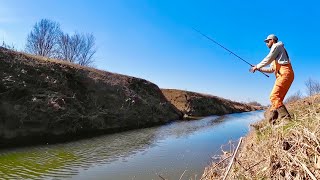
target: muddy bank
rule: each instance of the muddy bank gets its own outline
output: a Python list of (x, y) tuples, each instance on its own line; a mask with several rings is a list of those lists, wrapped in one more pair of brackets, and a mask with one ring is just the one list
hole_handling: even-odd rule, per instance
[(200, 117), (212, 115), (220, 115), (234, 113), (251, 111), (264, 109), (259, 106), (254, 106), (242, 103), (236, 102), (226, 99), (215, 96), (204, 94), (187, 91), (178, 90), (174, 89), (161, 89), (161, 90), (168, 100), (182, 112), (185, 114), (185, 117)]
[(158, 86), (146, 80), (84, 67), (65, 62), (14, 52), (0, 47), (0, 147), (12, 145), (26, 144), (40, 142), (62, 141), (76, 137), (86, 137), (97, 134), (115, 132), (131, 129), (153, 126), (163, 124), (172, 120), (182, 119), (182, 113), (172, 105), (164, 96)]

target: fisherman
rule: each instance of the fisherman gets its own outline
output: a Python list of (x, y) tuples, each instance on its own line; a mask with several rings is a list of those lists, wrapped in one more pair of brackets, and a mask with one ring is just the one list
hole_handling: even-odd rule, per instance
[[(271, 106), (269, 115), (267, 117), (268, 121), (272, 124), (274, 124), (278, 117), (283, 118), (291, 118), (290, 114), (284, 105), (283, 101), (294, 79), (294, 74), (288, 54), (282, 42), (278, 42), (277, 36), (273, 34), (269, 34), (264, 41), (270, 50), (269, 54), (258, 64), (250, 69), (253, 74), (256, 70), (267, 73), (275, 73), (276, 78), (275, 83), (271, 92), (270, 96)], [(270, 64), (270, 67), (265, 67)]]

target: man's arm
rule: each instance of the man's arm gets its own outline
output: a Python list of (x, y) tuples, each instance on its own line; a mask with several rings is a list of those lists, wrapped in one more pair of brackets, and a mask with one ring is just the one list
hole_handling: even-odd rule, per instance
[(266, 73), (273, 73), (275, 70), (275, 68), (272, 63), (271, 66), (268, 68), (259, 68), (258, 70), (257, 66), (253, 66), (252, 69), (251, 67), (249, 71), (254, 73), (256, 70)]
[(273, 66), (272, 65), (268, 68), (264, 68), (266, 67), (258, 69), (259, 71), (267, 73), (273, 73), (275, 70)]
[(271, 49), (268, 55), (257, 65), (256, 64), (257, 69), (259, 69), (268, 65), (276, 58), (279, 53), (279, 50), (278, 45), (275, 44)]

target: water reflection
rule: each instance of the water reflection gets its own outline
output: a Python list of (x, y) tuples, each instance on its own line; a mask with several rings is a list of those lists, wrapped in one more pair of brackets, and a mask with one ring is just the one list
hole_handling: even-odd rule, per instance
[(243, 113), (221, 116), (211, 116), (200, 120), (175, 122), (162, 126), (131, 131), (82, 140), (75, 142), (60, 144), (5, 150), (0, 151), (0, 178), (9, 179), (21, 178), (40, 179), (46, 178), (73, 179), (158, 179), (156, 173), (161, 173), (164, 177), (172, 179), (179, 178), (186, 168), (188, 171), (185, 175), (189, 177), (202, 172), (203, 168), (210, 160), (210, 156), (218, 150), (221, 144), (226, 142), (230, 139), (235, 139), (246, 133), (248, 129), (248, 124), (261, 119), (263, 112), (259, 111), (255, 112)]
[(78, 169), (88, 169), (93, 165), (106, 164), (121, 158), (129, 156), (149, 147), (154, 140), (156, 127), (137, 131), (132, 131), (93, 138), (64, 144), (60, 144), (17, 149), (4, 151), (0, 152), (0, 177), (7, 178), (13, 178), (20, 177), (24, 178), (51, 177), (62, 177), (66, 178), (78, 173)]

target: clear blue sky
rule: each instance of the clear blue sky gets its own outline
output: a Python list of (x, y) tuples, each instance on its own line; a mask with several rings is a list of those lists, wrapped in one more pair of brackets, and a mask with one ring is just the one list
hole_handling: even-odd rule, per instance
[(194, 27), (211, 37), (253, 64), (259, 63), (269, 51), (263, 40), (270, 33), (276, 34), (288, 50), (295, 72), (295, 80), (288, 94), (292, 94), (299, 90), (304, 93), (305, 89), (304, 82), (310, 77), (316, 80), (320, 80), (320, 53), (319, 49), (320, 33), (320, 1), (255, 1), (230, 1), (162, 0), (108, 0), (104, 1), (64, 0), (30, 0), (26, 1), (10, 0), (0, 0), (0, 40), (16, 46), (19, 50), (24, 49), (27, 35), (31, 30), (34, 24), (43, 18), (47, 18), (60, 23), (62, 30), (69, 33), (77, 32), (92, 33), (96, 38), (97, 50), (95, 66), (100, 69), (147, 79), (162, 88), (172, 88), (205, 93), (215, 95), (237, 101), (257, 101), (263, 104), (269, 104), (269, 94), (273, 86), (274, 76), (267, 78), (259, 73), (252, 74), (248, 72), (249, 66), (224, 50), (196, 33), (192, 28)]

